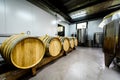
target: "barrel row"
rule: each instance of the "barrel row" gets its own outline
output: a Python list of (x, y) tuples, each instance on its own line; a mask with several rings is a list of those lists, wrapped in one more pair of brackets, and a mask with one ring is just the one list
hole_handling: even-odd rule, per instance
[(27, 69), (33, 67), (37, 64), (42, 60), (44, 56), (54, 56), (52, 57), (59, 55), (61, 52), (63, 50), (67, 52), (70, 48), (73, 48), (78, 45), (78, 42), (76, 38), (70, 37), (72, 38), (64, 37), (52, 37), (47, 35), (38, 37), (38, 38), (31, 36), (30, 36), (23, 34), (17, 34), (19, 35), (14, 35), (8, 38), (4, 41), (0, 47), (0, 52), (2, 56), (5, 60), (7, 62), (13, 65), (18, 68), (23, 69)]

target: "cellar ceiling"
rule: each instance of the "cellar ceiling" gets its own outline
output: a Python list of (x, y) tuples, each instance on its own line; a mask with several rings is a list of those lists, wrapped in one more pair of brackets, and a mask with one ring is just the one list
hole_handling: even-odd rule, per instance
[(49, 9), (59, 14), (65, 18), (65, 19), (71, 23), (75, 23), (77, 22), (84, 21), (92, 19), (102, 18), (106, 15), (112, 12), (120, 9), (120, 0), (26, 0), (38, 6), (41, 6), (41, 4), (44, 10), (45, 8), (43, 7), (47, 7), (47, 9)]

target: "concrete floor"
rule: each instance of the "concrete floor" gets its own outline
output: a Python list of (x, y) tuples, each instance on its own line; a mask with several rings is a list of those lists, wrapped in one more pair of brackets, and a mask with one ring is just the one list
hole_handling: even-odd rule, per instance
[(104, 55), (101, 49), (95, 48), (84, 48), (78, 47), (77, 49), (73, 51), (69, 54), (66, 56), (61, 58), (48, 66), (47, 66), (43, 69), (39, 71), (39, 73), (35, 76), (29, 79), (32, 80), (120, 80), (120, 74), (116, 72), (111, 69), (109, 69), (105, 68), (104, 63)]

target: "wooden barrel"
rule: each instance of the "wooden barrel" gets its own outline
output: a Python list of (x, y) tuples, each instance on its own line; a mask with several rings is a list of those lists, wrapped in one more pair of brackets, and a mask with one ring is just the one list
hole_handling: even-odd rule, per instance
[(49, 56), (55, 56), (59, 55), (62, 49), (62, 45), (59, 38), (57, 37), (51, 37), (47, 35), (46, 36), (42, 36), (38, 38), (41, 39), (44, 43), (46, 47), (46, 55)]
[(62, 43), (63, 49), (64, 51), (68, 51), (70, 47), (70, 43), (69, 38), (65, 37), (59, 37)]
[(103, 51), (106, 53), (114, 53), (115, 44), (117, 43), (115, 38), (110, 37), (106, 37), (104, 38)]
[(69, 38), (70, 43), (70, 47), (73, 48), (75, 47), (74, 38), (70, 37), (72, 38)]
[(3, 58), (8, 62), (12, 64), (18, 68), (23, 69), (27, 69), (32, 67), (39, 63), (42, 59), (44, 55), (45, 51), (45, 46), (43, 42), (37, 38), (28, 36), (26, 35), (21, 34), (19, 35), (14, 35), (5, 40), (2, 44), (0, 50)]
[(78, 42), (77, 38), (74, 38), (75, 47), (76, 46), (78, 46)]

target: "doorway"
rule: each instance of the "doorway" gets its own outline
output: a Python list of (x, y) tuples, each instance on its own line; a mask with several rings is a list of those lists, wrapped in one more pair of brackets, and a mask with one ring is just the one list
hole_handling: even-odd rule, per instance
[(65, 36), (65, 27), (59, 24), (58, 25), (57, 29), (58, 33), (58, 36)]

